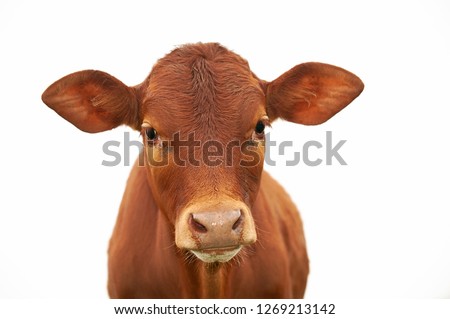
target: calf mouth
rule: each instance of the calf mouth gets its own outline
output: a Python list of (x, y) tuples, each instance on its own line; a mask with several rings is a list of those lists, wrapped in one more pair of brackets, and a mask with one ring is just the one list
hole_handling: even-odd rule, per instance
[(229, 247), (210, 248), (199, 250), (190, 250), (194, 255), (202, 261), (206, 263), (213, 263), (217, 262), (224, 263), (229, 261), (235, 256), (239, 253), (242, 248), (242, 244), (237, 246)]

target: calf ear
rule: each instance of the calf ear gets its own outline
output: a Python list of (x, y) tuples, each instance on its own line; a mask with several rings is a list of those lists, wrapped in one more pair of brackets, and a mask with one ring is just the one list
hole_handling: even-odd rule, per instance
[(101, 71), (85, 70), (65, 76), (48, 87), (42, 95), (42, 99), (44, 103), (78, 128), (83, 131), (93, 133), (109, 130), (123, 124), (128, 125), (137, 130), (139, 126), (139, 106), (136, 89), (127, 86), (117, 79), (110, 75)]
[(272, 82), (267, 85), (266, 98), (267, 96), (267, 111), (270, 118), (273, 119), (279, 117), (292, 122), (308, 125), (314, 125), (323, 123), (345, 107), (361, 93), (364, 87), (363, 82), (355, 75), (341, 68), (327, 64), (317, 63), (305, 63), (296, 66)]

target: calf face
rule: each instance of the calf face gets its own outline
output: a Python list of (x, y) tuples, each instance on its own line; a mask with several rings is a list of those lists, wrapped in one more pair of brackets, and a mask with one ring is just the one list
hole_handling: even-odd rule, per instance
[(173, 226), (175, 243), (180, 249), (190, 251), (201, 260), (207, 262), (226, 262), (238, 253), (242, 246), (254, 243), (257, 237), (251, 209), (257, 195), (263, 166), (264, 146), (264, 128), (277, 118), (308, 125), (323, 123), (350, 103), (363, 89), (363, 84), (359, 78), (349, 72), (334, 66), (318, 63), (304, 63), (296, 66), (272, 82), (261, 81), (251, 71), (246, 61), (218, 44), (197, 44), (182, 46), (158, 61), (148, 77), (140, 85), (129, 87), (107, 73), (90, 70), (70, 74), (51, 85), (43, 94), (43, 101), (60, 115), (83, 131), (93, 133), (108, 130), (124, 124), (141, 131), (144, 142), (144, 155), (148, 181), (161, 212)]

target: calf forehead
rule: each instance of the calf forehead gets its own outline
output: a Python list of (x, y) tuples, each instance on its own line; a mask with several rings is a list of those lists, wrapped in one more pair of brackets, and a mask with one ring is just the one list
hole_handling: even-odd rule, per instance
[(146, 88), (144, 104), (144, 118), (151, 123), (159, 124), (159, 129), (169, 134), (179, 131), (194, 131), (212, 135), (225, 128), (234, 135), (238, 135), (249, 126), (253, 126), (255, 121), (264, 114), (264, 95), (259, 81), (252, 73), (246, 61), (237, 55), (217, 44), (195, 44), (181, 47), (173, 51), (157, 63), (149, 76)]

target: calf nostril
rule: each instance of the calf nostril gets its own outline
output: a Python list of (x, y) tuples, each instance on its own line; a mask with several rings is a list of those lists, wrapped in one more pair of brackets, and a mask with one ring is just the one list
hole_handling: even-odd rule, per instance
[(232, 230), (237, 230), (241, 225), (243, 221), (243, 217), (241, 214), (239, 217), (233, 225), (232, 228)]
[(205, 233), (207, 232), (207, 228), (197, 220), (195, 218), (192, 213), (191, 215), (190, 213), (189, 222), (190, 226), (197, 232), (201, 233)]

